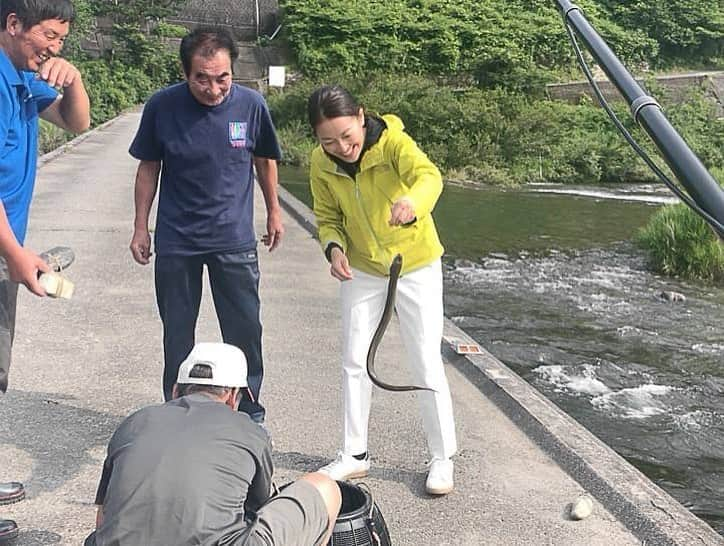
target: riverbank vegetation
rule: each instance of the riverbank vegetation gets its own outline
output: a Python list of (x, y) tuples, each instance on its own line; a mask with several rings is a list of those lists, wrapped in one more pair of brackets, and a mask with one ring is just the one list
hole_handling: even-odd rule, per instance
[[(287, 161), (304, 165), (312, 140), (305, 123), (304, 96), (319, 83), (339, 82), (352, 89), (370, 111), (398, 113), (409, 131), (450, 178), (468, 178), (479, 182), (514, 184), (543, 181), (558, 183), (597, 183), (651, 181), (653, 177), (623, 141), (602, 110), (585, 98), (577, 106), (547, 99), (544, 84), (582, 78), (555, 2), (548, 0), (458, 0), (452, 3), (428, 0), (373, 0), (362, 5), (339, 0), (282, 0), (285, 34), (303, 77), (300, 83), (270, 97), (274, 118), (282, 134)], [(587, 16), (625, 63), (639, 71), (643, 67), (663, 69), (684, 64), (713, 67), (724, 66), (724, 16), (713, 19), (711, 3), (695, 0), (665, 0), (622, 8), (617, 1), (580, 2)], [(724, 143), (724, 133), (714, 121), (714, 109), (699, 90), (692, 90), (692, 100), (667, 106), (671, 116), (686, 125), (693, 144), (707, 164), (707, 149)], [(647, 140), (632, 124), (625, 105), (618, 105), (622, 121), (648, 145)]]
[[(403, 120), (407, 130), (443, 171), (448, 180), (463, 180), (489, 184), (512, 185), (534, 182), (600, 184), (626, 182), (654, 182), (653, 175), (617, 131), (604, 111), (587, 101), (577, 105), (534, 97), (502, 88), (460, 87), (438, 82), (431, 76), (375, 73), (362, 80), (342, 74), (324, 78), (306, 78), (282, 92), (270, 92), (268, 99), (281, 139), (286, 162), (304, 167), (315, 144), (307, 123), (305, 105), (310, 92), (321, 83), (339, 83), (350, 89), (370, 112), (398, 114)], [(687, 128), (684, 132), (709, 166), (724, 165), (724, 124), (714, 121), (714, 104), (702, 98), (700, 92), (694, 91), (689, 102), (671, 106), (667, 111), (672, 119), (682, 121)], [(618, 103), (612, 105), (625, 125), (652, 154), (656, 153), (645, 135), (633, 123), (625, 105)]]
[[(548, 100), (544, 84), (582, 78), (554, 0), (455, 0), (372, 0), (361, 5), (339, 0), (282, 0), (285, 35), (302, 76), (298, 83), (268, 97), (288, 162), (304, 166), (314, 143), (305, 119), (305, 98), (320, 83), (341, 83), (355, 93), (369, 111), (399, 114), (411, 134), (443, 170), (447, 179), (493, 184), (517, 184), (535, 182), (598, 184), (657, 181), (619, 134), (603, 111), (587, 98), (575, 105)], [(579, 1), (578, 5), (620, 58), (637, 75), (643, 74), (668, 116), (709, 169), (724, 173), (724, 126), (714, 102), (703, 89), (692, 89), (687, 100), (673, 102), (653, 83), (653, 72), (724, 68), (724, 7), (704, 0), (656, 0), (623, 4), (615, 0)], [(664, 209), (637, 240), (652, 250), (653, 265), (667, 274), (713, 279), (718, 278), (719, 245), (688, 211)], [(614, 104), (619, 117), (653, 157), (657, 155), (647, 136), (634, 125), (624, 104)]]
[(665, 275), (691, 279), (697, 279), (713, 282), (724, 282), (724, 246), (719, 238), (704, 220), (682, 203), (665, 207), (655, 213), (648, 225), (639, 232), (635, 240), (648, 251), (654, 268)]

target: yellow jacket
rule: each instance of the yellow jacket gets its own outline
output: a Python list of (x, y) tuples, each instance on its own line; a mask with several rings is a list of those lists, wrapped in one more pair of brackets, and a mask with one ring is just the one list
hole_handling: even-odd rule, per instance
[[(393, 257), (399, 253), (403, 258), (403, 274), (429, 264), (441, 256), (443, 251), (431, 213), (443, 189), (441, 174), (437, 168), (418, 147), (411, 137), (405, 133), (402, 121), (395, 115), (384, 115), (383, 119), (387, 126), (378, 140), (364, 153), (355, 181), (345, 172), (318, 146), (311, 154), (310, 182), (321, 247), (325, 250), (330, 243), (337, 243), (346, 254), (352, 267), (370, 274), (387, 276)], [(404, 226), (390, 226), (391, 206), (402, 197), (408, 197), (414, 205), (416, 221)]]

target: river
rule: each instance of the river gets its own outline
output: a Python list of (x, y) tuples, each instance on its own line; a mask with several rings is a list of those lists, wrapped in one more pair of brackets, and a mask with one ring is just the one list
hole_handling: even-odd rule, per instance
[[(663, 202), (674, 200), (662, 188), (625, 186), (601, 188), (539, 185), (511, 190), (447, 186), (434, 214), (445, 249), (445, 314), (491, 352), (720, 533), (724, 533), (724, 337), (720, 334), (724, 315), (724, 288), (668, 279), (649, 272), (644, 254), (629, 241)], [(305, 175), (295, 169), (282, 169), (283, 185), (306, 203), (311, 203)], [(664, 296), (673, 292), (684, 295), (685, 301), (672, 302)]]

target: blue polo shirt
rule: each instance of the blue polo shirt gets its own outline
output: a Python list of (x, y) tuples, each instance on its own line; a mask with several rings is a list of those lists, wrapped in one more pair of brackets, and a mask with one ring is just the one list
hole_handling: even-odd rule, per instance
[(38, 149), (38, 115), (55, 101), (59, 93), (44, 82), (37, 79), (35, 73), (17, 70), (2, 49), (0, 49), (0, 147), (0, 197), (12, 229), (19, 243), (23, 244), (26, 233), (29, 211), (35, 180)]
[(162, 162), (157, 219), (154, 239), (156, 255), (191, 255), (214, 252), (244, 251), (256, 248), (253, 218), (253, 156), (278, 159), (281, 155), (270, 114), (265, 101), (256, 91), (234, 84), (224, 102), (215, 106), (204, 106), (192, 96), (187, 83), (183, 82), (164, 89), (154, 94), (145, 105), (138, 131), (129, 149), (130, 154), (137, 159)]

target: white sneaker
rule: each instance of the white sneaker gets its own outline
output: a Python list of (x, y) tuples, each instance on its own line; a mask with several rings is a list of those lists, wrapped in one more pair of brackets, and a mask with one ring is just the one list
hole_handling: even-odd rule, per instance
[(433, 458), (428, 465), (430, 466), (426, 482), (426, 492), (432, 495), (444, 495), (450, 493), (453, 489), (454, 485), (453, 476), (453, 472), (454, 468), (452, 460), (448, 459)]
[(318, 472), (325, 474), (335, 480), (345, 480), (353, 478), (359, 478), (367, 476), (370, 468), (370, 461), (368, 457), (362, 460), (359, 460), (352, 456), (339, 452), (335, 460), (319, 469)]

